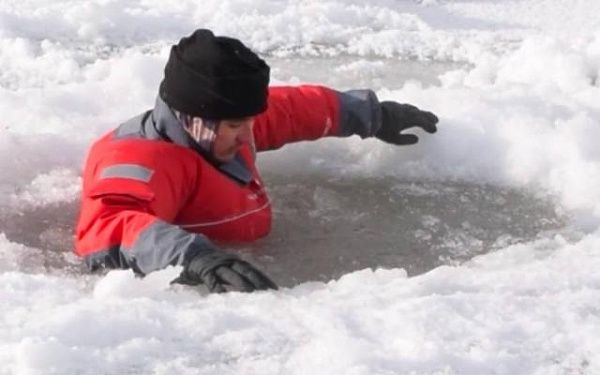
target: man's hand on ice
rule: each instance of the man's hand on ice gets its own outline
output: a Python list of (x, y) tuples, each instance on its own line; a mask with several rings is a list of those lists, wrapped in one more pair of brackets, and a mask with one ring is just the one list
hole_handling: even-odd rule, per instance
[(438, 118), (431, 112), (419, 110), (418, 108), (409, 104), (402, 104), (391, 101), (386, 101), (381, 103), (382, 119), (382, 124), (375, 136), (385, 142), (397, 145), (410, 145), (418, 142), (418, 136), (411, 134), (401, 134), (401, 131), (413, 127), (419, 127), (429, 133), (435, 133), (437, 130), (436, 125)]
[(210, 292), (222, 293), (229, 290), (245, 292), (250, 292), (258, 290), (278, 289), (277, 285), (268, 277), (249, 263), (244, 261), (237, 256), (219, 251), (201, 254), (193, 258), (184, 269), (180, 277), (176, 282), (187, 284), (195, 284), (202, 283), (206, 285)]

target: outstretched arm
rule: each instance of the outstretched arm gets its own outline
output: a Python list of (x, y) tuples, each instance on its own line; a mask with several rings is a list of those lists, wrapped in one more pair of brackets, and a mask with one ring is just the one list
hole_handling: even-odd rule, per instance
[(324, 87), (304, 85), (296, 87), (269, 87), (268, 110), (257, 117), (254, 126), (254, 138), (257, 151), (277, 149), (288, 143), (314, 139), (337, 134), (339, 126), (339, 108), (340, 104), (335, 91)]
[(304, 85), (300, 86), (270, 87), (269, 92), (269, 106), (266, 112), (257, 117), (254, 128), (254, 135), (257, 151), (277, 149), (286, 144), (306, 140), (314, 140), (322, 137), (331, 136), (345, 137), (355, 135), (365, 138), (374, 136), (389, 143), (400, 145), (417, 143), (417, 136), (400, 134), (401, 131), (413, 126), (418, 126), (431, 133), (436, 131), (437, 117), (430, 112), (422, 111), (413, 106), (389, 101), (380, 103), (374, 92), (370, 90), (353, 90), (342, 92), (321, 86)]

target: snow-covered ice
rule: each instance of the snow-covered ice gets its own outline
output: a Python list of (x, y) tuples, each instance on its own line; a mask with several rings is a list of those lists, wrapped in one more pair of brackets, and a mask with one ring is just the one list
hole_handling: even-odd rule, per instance
[[(0, 374), (139, 374), (600, 374), (600, 161), (600, 2), (596, 0), (374, 0), (278, 1), (219, 0), (196, 1), (108, 0), (5, 0), (0, 2), (0, 279)], [(275, 199), (275, 224), (273, 237), (242, 249), (254, 251), (254, 260), (288, 287), (274, 293), (210, 295), (188, 287), (168, 285), (179, 269), (171, 268), (138, 280), (130, 271), (114, 271), (104, 275), (86, 275), (68, 250), (85, 149), (94, 138), (152, 105), (170, 45), (199, 26), (241, 39), (272, 63), (274, 83), (322, 82), (341, 89), (373, 87), (381, 98), (416, 104), (440, 115), (439, 133), (422, 135), (419, 145), (397, 149), (374, 140), (334, 139), (295, 145), (259, 156), (261, 167)]]

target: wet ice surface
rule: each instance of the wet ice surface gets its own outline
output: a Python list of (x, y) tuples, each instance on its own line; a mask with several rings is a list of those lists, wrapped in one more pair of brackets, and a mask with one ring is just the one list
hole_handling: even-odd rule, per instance
[[(326, 281), (338, 278), (347, 273), (366, 268), (404, 268), (409, 275), (421, 274), (443, 264), (458, 264), (480, 254), (503, 248), (514, 243), (528, 241), (560, 229), (566, 224), (567, 218), (557, 212), (549, 198), (536, 198), (529, 192), (493, 186), (446, 182), (401, 181), (394, 178), (332, 177), (322, 173), (306, 175), (279, 175), (266, 172), (265, 177), (273, 201), (274, 221), (271, 235), (251, 245), (237, 246), (224, 246), (227, 250), (240, 252), (243, 257), (258, 265), (283, 286), (291, 286), (308, 281)], [(16, 212), (5, 209), (0, 216), (0, 232), (4, 232), (9, 240), (29, 247), (16, 261), (19, 269), (28, 272), (42, 271), (76, 273), (85, 272), (71, 253), (73, 225), (78, 205), (74, 202), (27, 209)]]

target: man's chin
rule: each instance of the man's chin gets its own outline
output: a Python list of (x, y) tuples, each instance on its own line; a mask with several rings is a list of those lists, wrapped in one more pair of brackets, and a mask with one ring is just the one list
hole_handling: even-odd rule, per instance
[(213, 155), (216, 160), (222, 163), (226, 163), (233, 160), (235, 157), (237, 153), (237, 150), (234, 151), (230, 153), (217, 155)]

